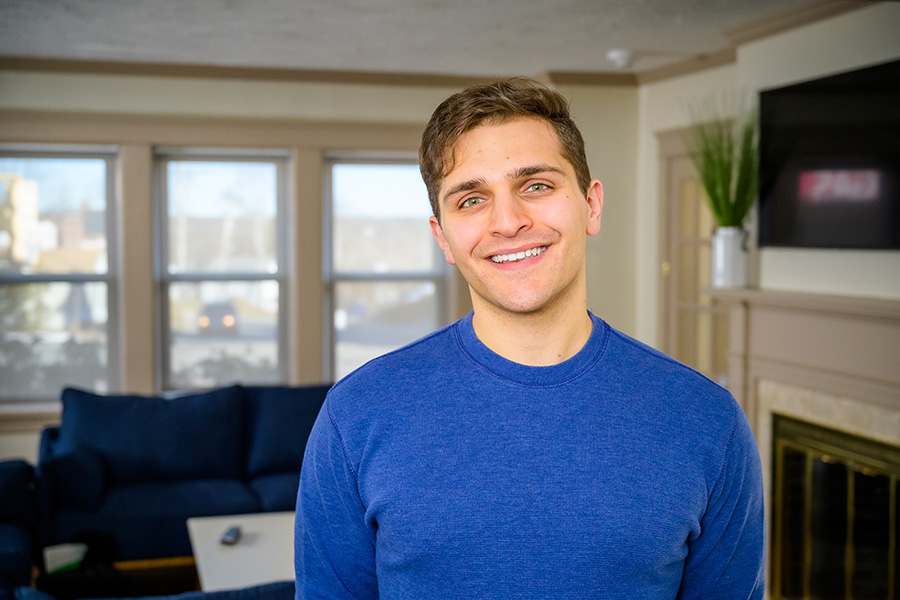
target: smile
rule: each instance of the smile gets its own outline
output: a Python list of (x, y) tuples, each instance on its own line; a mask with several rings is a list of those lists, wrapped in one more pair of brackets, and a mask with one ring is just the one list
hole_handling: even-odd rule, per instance
[(547, 247), (546, 246), (542, 246), (520, 252), (508, 254), (500, 254), (489, 257), (495, 263), (505, 263), (518, 261), (523, 259), (537, 256), (546, 251)]

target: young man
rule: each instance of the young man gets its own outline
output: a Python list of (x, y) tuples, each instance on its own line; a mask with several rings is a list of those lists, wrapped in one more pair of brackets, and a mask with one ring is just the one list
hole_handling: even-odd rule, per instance
[(756, 446), (743, 412), (726, 391), (690, 369), (612, 329), (586, 308), (585, 241), (600, 230), (602, 184), (590, 178), (580, 135), (561, 96), (531, 80), (515, 79), (473, 87), (451, 97), (438, 107), (424, 133), (419, 162), (433, 208), (432, 231), (447, 260), (458, 267), (469, 285), (474, 309), (469, 316), (406, 347), (370, 362), (332, 387), (312, 433), (304, 459), (297, 508), (295, 555), (298, 599), (433, 599), (464, 598), (754, 599), (763, 597), (764, 527), (760, 464)]

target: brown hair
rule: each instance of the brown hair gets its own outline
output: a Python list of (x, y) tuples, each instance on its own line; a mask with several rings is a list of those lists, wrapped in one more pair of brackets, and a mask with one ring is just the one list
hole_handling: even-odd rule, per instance
[(518, 118), (536, 118), (548, 121), (554, 129), (560, 142), (561, 155), (574, 167), (579, 187), (586, 193), (591, 179), (585, 153), (582, 135), (569, 115), (569, 103), (561, 94), (529, 78), (517, 77), (486, 84), (475, 85), (451, 96), (439, 105), (432, 115), (424, 131), (419, 152), (420, 171), (426, 186), (434, 215), (440, 219), (439, 191), (443, 179), (453, 169), (455, 148), (460, 136), (482, 124), (498, 124)]

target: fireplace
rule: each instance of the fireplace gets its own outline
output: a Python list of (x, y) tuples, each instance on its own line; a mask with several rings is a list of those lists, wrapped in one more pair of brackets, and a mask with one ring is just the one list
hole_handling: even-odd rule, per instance
[(773, 544), (771, 551), (772, 598), (788, 600), (809, 598), (826, 599), (883, 599), (896, 597), (898, 566), (898, 488), (900, 484), (900, 448), (786, 417), (776, 416), (774, 421), (772, 526)]
[(759, 446), (766, 489), (768, 541), (767, 597), (771, 599), (890, 598), (900, 600), (898, 545), (900, 454), (900, 301), (742, 289), (714, 291), (714, 296), (729, 312), (729, 388), (746, 412)]

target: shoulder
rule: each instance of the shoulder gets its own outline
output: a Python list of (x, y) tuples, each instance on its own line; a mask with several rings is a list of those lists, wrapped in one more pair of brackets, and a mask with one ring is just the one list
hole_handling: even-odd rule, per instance
[(735, 435), (745, 434), (748, 429), (743, 410), (728, 390), (696, 370), (623, 333), (611, 328), (609, 339), (602, 362), (602, 370), (606, 375), (606, 383), (613, 390), (612, 395), (624, 404), (623, 411), (640, 419), (652, 431), (648, 435), (661, 437), (669, 447), (680, 448), (690, 454), (705, 454), (714, 462), (726, 452)]
[(670, 390), (671, 395), (678, 395), (685, 399), (692, 398), (706, 400), (733, 401), (732, 395), (723, 386), (696, 370), (650, 346), (635, 339), (611, 327), (610, 338), (605, 355), (606, 360), (619, 368), (621, 372), (631, 377), (640, 379), (645, 390), (659, 392)]
[(371, 360), (338, 381), (329, 392), (325, 404), (336, 413), (354, 413), (371, 409), (375, 410), (394, 404), (399, 395), (409, 395), (412, 390), (427, 389), (435, 385), (434, 378), (440, 378), (442, 365), (451, 360), (458, 352), (455, 330), (458, 322), (435, 331), (407, 345)]

